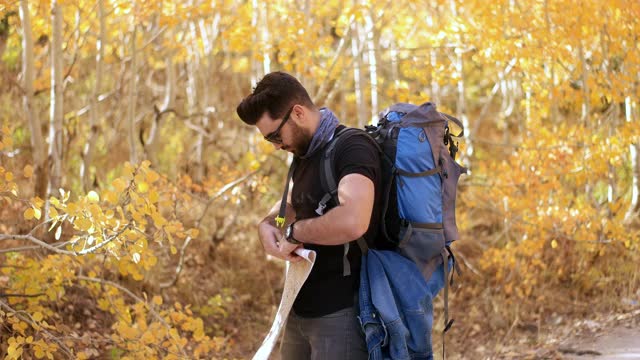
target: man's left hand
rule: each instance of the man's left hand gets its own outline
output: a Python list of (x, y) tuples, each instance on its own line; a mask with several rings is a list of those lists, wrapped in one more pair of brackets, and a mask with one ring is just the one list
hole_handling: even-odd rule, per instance
[(297, 244), (293, 244), (287, 241), (284, 235), (279, 241), (279, 249), (282, 256), (286, 258), (287, 261), (296, 262), (304, 259), (298, 255), (294, 251), (298, 248), (302, 248), (302, 245)]

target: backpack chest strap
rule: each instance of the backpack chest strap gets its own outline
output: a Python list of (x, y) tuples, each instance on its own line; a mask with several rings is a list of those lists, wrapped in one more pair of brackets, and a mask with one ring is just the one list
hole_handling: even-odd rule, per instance
[(441, 169), (440, 164), (433, 169), (427, 170), (420, 172), (416, 173), (410, 172), (397, 168), (396, 169), (397, 173), (402, 176), (409, 177), (421, 177), (434, 175), (440, 173)]

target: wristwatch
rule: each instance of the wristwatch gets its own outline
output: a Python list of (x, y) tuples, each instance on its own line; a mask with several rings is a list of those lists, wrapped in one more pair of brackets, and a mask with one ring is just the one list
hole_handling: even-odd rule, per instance
[(303, 243), (299, 241), (294, 238), (294, 226), (297, 221), (294, 221), (286, 228), (285, 233), (285, 238), (287, 242), (297, 245), (301, 244)]

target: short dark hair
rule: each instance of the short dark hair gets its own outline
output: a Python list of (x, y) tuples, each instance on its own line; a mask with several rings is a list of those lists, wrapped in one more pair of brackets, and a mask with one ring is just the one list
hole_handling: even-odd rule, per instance
[(243, 99), (237, 108), (237, 113), (242, 121), (250, 125), (255, 125), (260, 118), (266, 111), (272, 119), (276, 119), (284, 116), (288, 109), (297, 104), (302, 104), (313, 109), (314, 105), (307, 91), (297, 79), (289, 74), (282, 72), (273, 72), (268, 74), (258, 82), (252, 93)]

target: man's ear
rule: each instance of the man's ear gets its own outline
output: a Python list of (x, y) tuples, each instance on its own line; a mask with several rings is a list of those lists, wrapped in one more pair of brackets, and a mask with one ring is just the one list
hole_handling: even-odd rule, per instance
[(291, 115), (292, 119), (296, 124), (301, 125), (306, 125), (308, 122), (309, 118), (308, 109), (302, 105), (298, 104), (295, 104)]

